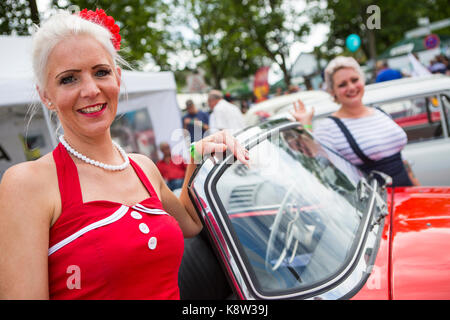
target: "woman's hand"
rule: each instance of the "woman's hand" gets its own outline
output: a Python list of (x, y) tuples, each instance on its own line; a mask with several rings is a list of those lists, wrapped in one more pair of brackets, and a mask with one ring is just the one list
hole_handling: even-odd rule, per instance
[(202, 139), (195, 143), (195, 152), (203, 157), (204, 156), (213, 153), (222, 153), (229, 149), (239, 161), (248, 166), (249, 155), (248, 150), (241, 146), (241, 145), (233, 135), (226, 130), (222, 130)]
[(247, 166), (249, 158), (248, 151), (242, 147), (235, 137), (231, 135), (228, 131), (222, 130), (200, 140), (194, 143), (193, 158), (194, 161), (187, 167), (183, 186), (178, 200), (168, 188), (164, 185), (162, 188), (162, 200), (164, 208), (176, 218), (182, 230), (185, 237), (193, 237), (201, 231), (203, 225), (189, 196), (188, 185), (190, 179), (196, 167), (195, 164), (205, 156), (214, 153), (222, 153), (229, 149), (237, 159)]
[(293, 103), (294, 107), (294, 110), (290, 110), (290, 113), (296, 120), (304, 125), (311, 125), (314, 114), (314, 107), (311, 108), (311, 111), (307, 111), (303, 102), (300, 99)]

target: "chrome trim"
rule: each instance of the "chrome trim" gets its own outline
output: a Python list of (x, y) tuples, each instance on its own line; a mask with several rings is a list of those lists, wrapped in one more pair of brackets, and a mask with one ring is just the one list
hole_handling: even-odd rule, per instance
[[(351, 259), (340, 273), (332, 279), (320, 285), (310, 289), (293, 293), (270, 296), (262, 294), (257, 290), (242, 258), (241, 253), (236, 244), (222, 212), (218, 204), (218, 199), (214, 194), (212, 188), (212, 182), (222, 170), (228, 162), (231, 155), (220, 162), (211, 174), (210, 170), (215, 166), (211, 163), (205, 163), (205, 168), (202, 168), (192, 182), (191, 188), (195, 195), (201, 190), (201, 195), (211, 209), (218, 213), (220, 223), (215, 215), (208, 217), (202, 208), (203, 216), (212, 228), (214, 221), (219, 228), (224, 240), (226, 248), (221, 249), (230, 251), (229, 260), (223, 262), (228, 264), (229, 270), (233, 273), (232, 275), (245, 299), (287, 299), (305, 296), (322, 290), (328, 287), (331, 287), (329, 291), (317, 294), (308, 298), (338, 299), (348, 294), (363, 281), (365, 282), (364, 275), (368, 276), (370, 273), (370, 265), (361, 256), (363, 252), (370, 248), (374, 250), (377, 245), (378, 234), (382, 229), (383, 224), (375, 226), (371, 231), (369, 228), (376, 209), (375, 204), (376, 195), (378, 184), (375, 178), (372, 185), (373, 190), (369, 204), (368, 212), (365, 216), (365, 221), (362, 221), (363, 225), (358, 243)], [(265, 140), (272, 134), (291, 127), (298, 127), (300, 123), (290, 122), (281, 124), (270, 130), (262, 132), (251, 139), (246, 140), (244, 147), (248, 147), (260, 140)], [(211, 203), (207, 199), (207, 193), (210, 195)], [(214, 235), (217, 241), (220, 241), (218, 235)], [(200, 180), (199, 185), (195, 184)], [(353, 272), (348, 272), (354, 268)], [(227, 252), (221, 252), (225, 255)]]
[[(219, 228), (221, 227), (217, 222), (215, 216), (211, 211), (209, 202), (204, 188), (203, 187), (206, 180), (210, 172), (214, 166), (213, 160), (208, 158), (204, 163), (188, 187), (192, 197), (195, 197), (195, 201), (198, 202), (200, 198), (206, 203), (206, 209), (202, 203), (193, 203), (201, 212), (201, 216), (204, 223), (207, 224), (208, 229), (212, 231), (211, 237), (214, 238), (215, 245), (219, 251), (221, 256), (227, 258), (222, 260), (227, 270), (228, 275), (233, 283), (235, 283), (238, 287), (233, 289), (237, 291), (239, 296), (243, 296), (245, 298), (249, 296), (248, 288), (246, 287), (233, 255), (227, 253), (231, 251), (225, 237), (219, 237), (216, 231), (220, 231), (221, 235), (223, 230), (216, 230), (215, 225)], [(208, 217), (208, 208), (211, 213)], [(198, 181), (199, 185), (196, 185)], [(198, 208), (199, 204), (201, 208)], [(222, 238), (224, 242), (221, 241)]]

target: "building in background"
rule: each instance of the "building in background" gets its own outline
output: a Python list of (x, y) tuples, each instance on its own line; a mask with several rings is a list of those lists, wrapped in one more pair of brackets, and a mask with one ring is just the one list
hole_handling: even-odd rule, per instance
[(291, 71), (292, 83), (300, 86), (304, 90), (312, 89), (316, 90), (321, 89), (322, 84), (323, 80), (321, 75), (322, 71), (326, 66), (327, 61), (323, 60), (319, 61), (313, 53), (300, 53), (291, 67)]

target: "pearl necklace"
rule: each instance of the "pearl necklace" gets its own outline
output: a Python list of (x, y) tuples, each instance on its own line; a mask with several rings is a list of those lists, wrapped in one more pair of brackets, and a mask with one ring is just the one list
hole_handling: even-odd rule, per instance
[(74, 156), (87, 163), (101, 168), (106, 170), (113, 171), (118, 171), (123, 170), (130, 164), (129, 159), (126, 153), (116, 142), (112, 141), (113, 143), (120, 153), (125, 162), (120, 165), (110, 165), (97, 161), (91, 159), (85, 156), (74, 149), (65, 141), (64, 136), (61, 135), (59, 138), (60, 141), (67, 151), (74, 155)]

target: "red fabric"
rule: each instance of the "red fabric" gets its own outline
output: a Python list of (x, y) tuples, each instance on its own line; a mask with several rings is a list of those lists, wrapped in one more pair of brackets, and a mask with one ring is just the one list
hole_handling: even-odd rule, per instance
[(168, 163), (163, 160), (158, 161), (157, 164), (156, 164), (163, 178), (169, 181), (175, 179), (182, 179), (184, 178), (187, 165), (186, 164), (180, 156), (173, 156)]
[[(176, 220), (170, 215), (158, 215), (139, 212), (142, 218), (138, 220), (131, 216), (132, 208), (127, 208), (126, 214), (115, 222), (89, 231), (49, 256), (49, 285), (50, 299), (179, 299), (178, 272), (184, 248), (183, 235)], [(85, 227), (110, 216), (120, 208), (122, 204), (109, 201), (94, 201), (83, 203), (77, 168), (63, 146), (59, 144), (52, 154), (56, 163), (62, 206), (62, 213), (50, 230), (50, 247)], [(163, 210), (162, 205), (148, 179), (136, 163), (130, 159), (131, 165), (151, 195), (139, 203), (147, 208)], [(151, 237), (157, 237), (156, 249), (149, 249), (148, 242)], [(148, 234), (141, 232), (138, 226), (144, 222), (150, 230)], [(79, 278), (80, 289), (73, 287)], [(74, 266), (78, 272), (74, 272)]]

